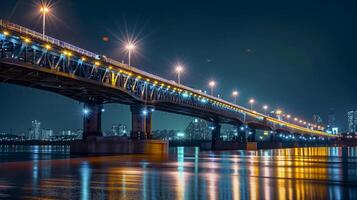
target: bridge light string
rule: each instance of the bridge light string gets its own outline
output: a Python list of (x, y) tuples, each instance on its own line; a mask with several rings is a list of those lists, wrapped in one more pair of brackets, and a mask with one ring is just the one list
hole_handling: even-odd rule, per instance
[[(313, 131), (317, 131), (316, 134), (321, 134), (325, 136), (331, 136), (323, 132), (319, 132), (318, 130), (322, 130), (325, 128), (322, 126), (318, 126), (313, 124), (309, 125), (312, 127), (297, 126), (293, 124), (289, 124), (279, 120), (277, 121), (272, 118), (263, 115), (255, 111), (251, 111), (243, 109), (237, 108), (237, 105), (230, 105), (229, 103), (223, 102), (223, 103), (219, 101), (223, 101), (220, 98), (218, 102), (215, 97), (206, 96), (208, 97), (203, 97), (203, 102), (211, 101), (212, 103), (217, 102), (221, 103), (218, 105), (228, 108), (236, 110), (238, 112), (243, 112), (258, 118), (267, 118), (267, 120), (272, 122), (275, 123), (284, 123), (282, 124), (288, 127), (293, 127), (296, 129), (303, 131), (307, 129)], [(67, 50), (63, 50), (63, 54), (68, 56), (72, 56), (71, 52)], [(31, 38), (27, 38), (27, 39), (23, 37), (23, 41), (26, 43), (27, 42), (31, 42)], [(198, 98), (202, 98), (201, 94), (206, 95), (201, 91), (199, 95), (193, 96), (193, 97)], [(122, 70), (122, 72), (127, 74), (129, 76), (133, 75), (131, 74), (133, 73)], [(153, 85), (161, 84), (157, 80), (153, 80)], [(178, 92), (182, 92), (184, 90), (180, 88), (179, 87), (179, 86), (176, 86)], [(307, 122), (301, 120), (300, 124), (307, 125), (309, 126)], [(208, 84), (213, 87), (217, 84), (214, 82), (210, 83)], [(84, 57), (80, 58), (84, 61), (87, 59)], [(195, 93), (190, 92), (188, 94), (192, 95), (193, 94), (197, 94)], [(255, 100), (251, 101), (249, 101), (255, 103)], [(317, 128), (317, 130), (313, 130), (313, 128)], [(161, 83), (162, 86), (166, 84), (162, 83)], [(107, 66), (108, 69), (111, 66)], [(115, 67), (117, 68), (121, 70), (119, 67)], [(296, 121), (294, 117), (294, 120), (296, 123), (297, 119)], [(5, 35), (4, 33), (5, 31), (2, 33)], [(10, 34), (5, 34), (8, 35)]]

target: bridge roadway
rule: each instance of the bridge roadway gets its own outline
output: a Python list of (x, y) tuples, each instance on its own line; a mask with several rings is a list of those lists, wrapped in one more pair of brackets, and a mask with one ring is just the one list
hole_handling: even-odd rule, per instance
[(213, 140), (219, 140), (220, 124), (224, 123), (231, 124), (236, 126), (242, 141), (246, 141), (246, 133), (239, 130), (242, 125), (248, 125), (253, 132), (257, 129), (272, 130), (277, 133), (282, 132), (328, 138), (336, 137), (318, 129), (313, 124), (309, 127), (280, 120), (226, 101), (180, 84), (162, 78), (101, 55), (96, 54), (48, 36), (43, 37), (40, 33), (0, 19), (0, 38), (0, 82), (16, 84), (52, 92), (83, 102), (85, 107), (89, 112), (84, 117), (84, 138), (101, 135), (101, 114), (103, 104), (117, 103), (130, 105), (132, 113), (132, 124), (131, 139), (151, 139), (151, 110), (158, 110), (197, 117), (212, 122), (215, 127), (212, 136)]

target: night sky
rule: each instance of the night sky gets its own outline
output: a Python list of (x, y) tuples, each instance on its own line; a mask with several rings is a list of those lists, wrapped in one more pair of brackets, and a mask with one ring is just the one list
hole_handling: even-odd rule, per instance
[[(47, 34), (100, 54), (106, 55), (119, 60), (126, 59), (126, 55), (121, 50), (122, 42), (128, 34), (139, 40), (139, 50), (132, 59), (132, 64), (136, 67), (175, 81), (174, 64), (180, 61), (185, 67), (181, 82), (191, 87), (206, 90), (208, 81), (212, 79), (217, 81), (217, 92), (225, 99), (232, 101), (231, 93), (233, 89), (238, 89), (240, 94), (238, 103), (246, 107), (249, 98), (254, 97), (257, 102), (256, 108), (260, 110), (262, 104), (267, 104), (272, 108), (280, 108), (287, 113), (312, 121), (313, 113), (320, 113), (325, 123), (328, 114), (333, 108), (339, 126), (345, 128), (347, 121), (347, 110), (357, 110), (356, 58), (357, 38), (357, 5), (351, 1), (288, 1), (149, 1), (131, 1), (103, 0), (99, 1), (77, 0), (53, 1), (52, 15), (48, 18)], [(35, 89), (5, 84), (0, 84), (0, 131), (24, 131), (31, 126), (31, 120), (37, 119), (42, 122), (43, 128), (50, 128), (56, 130), (82, 128), (81, 112), (82, 104), (64, 97)], [(41, 31), (41, 20), (36, 1), (0, 0), (0, 17), (36, 30)], [(103, 129), (107, 130), (114, 123), (124, 123), (130, 126), (129, 106), (115, 105), (108, 105), (104, 114)], [(154, 129), (183, 129), (191, 119), (188, 117), (156, 112), (153, 119)], [(103, 41), (103, 36), (108, 37), (108, 41)]]

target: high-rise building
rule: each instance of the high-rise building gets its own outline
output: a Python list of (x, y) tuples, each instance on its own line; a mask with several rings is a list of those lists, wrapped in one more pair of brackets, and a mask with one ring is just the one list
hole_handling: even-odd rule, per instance
[(204, 120), (195, 118), (189, 125), (188, 125), (184, 132), (186, 133), (185, 139), (196, 140), (210, 140), (211, 138), (211, 131), (209, 128), (209, 124)]
[(53, 130), (48, 129), (44, 129), (42, 130), (41, 139), (49, 139), (54, 136), (53, 132), (54, 134)]
[(350, 111), (347, 113), (348, 121), (348, 132), (356, 132), (357, 126), (357, 111)]
[(29, 139), (34, 140), (39, 140), (41, 135), (41, 128), (40, 130), (41, 123), (39, 121), (35, 120), (33, 121), (32, 122), (32, 126), (29, 130)]
[(313, 115), (314, 123), (314, 124), (318, 125), (322, 125), (322, 119), (320, 115), (319, 114), (315, 114)]
[(331, 127), (331, 128), (336, 126), (336, 121), (335, 123), (336, 120), (335, 115), (333, 111), (330, 111), (329, 115), (328, 116), (328, 126)]

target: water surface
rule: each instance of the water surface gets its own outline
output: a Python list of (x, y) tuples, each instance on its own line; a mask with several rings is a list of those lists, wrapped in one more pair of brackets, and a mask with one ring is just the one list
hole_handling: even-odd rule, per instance
[(47, 146), (42, 147), (0, 146), (0, 199), (7, 198), (34, 199), (40, 198), (53, 199), (192, 199), (357, 199), (357, 148), (324, 148), (301, 148), (277, 150), (245, 151), (225, 151), (217, 152), (201, 151), (197, 148), (180, 147), (171, 149), (168, 156), (127, 155), (90, 157), (71, 157), (68, 152), (68, 147), (64, 146), (51, 147)]

